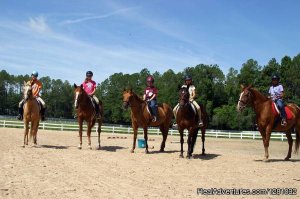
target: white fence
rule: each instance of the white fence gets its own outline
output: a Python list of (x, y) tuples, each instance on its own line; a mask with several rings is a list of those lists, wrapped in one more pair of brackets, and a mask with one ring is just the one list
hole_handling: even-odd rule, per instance
[[(247, 139), (261, 139), (261, 134), (257, 131), (231, 131), (215, 130), (207, 129), (206, 133), (206, 137), (223, 138)], [(79, 131), (78, 124), (52, 123), (41, 122), (39, 128), (45, 130), (68, 131)], [(101, 126), (101, 131), (105, 133), (123, 133), (128, 134), (133, 133), (133, 129), (130, 127), (107, 126), (106, 126)], [(0, 120), (0, 127), (15, 128), (24, 128), (23, 122), (19, 121)], [(271, 138), (271, 139), (280, 140), (282, 141), (287, 139), (284, 133), (273, 132)], [(148, 131), (149, 134), (153, 134), (160, 135), (160, 132), (158, 128), (149, 128)], [(179, 135), (178, 131), (174, 129), (170, 129), (169, 135)], [(97, 123), (92, 131), (96, 132)], [(140, 127), (138, 133), (144, 133)], [(202, 136), (200, 130), (198, 136)], [(187, 131), (185, 131), (184, 134), (187, 135)], [(293, 135), (294, 140), (296, 135)], [(82, 130), (86, 130), (85, 128)]]

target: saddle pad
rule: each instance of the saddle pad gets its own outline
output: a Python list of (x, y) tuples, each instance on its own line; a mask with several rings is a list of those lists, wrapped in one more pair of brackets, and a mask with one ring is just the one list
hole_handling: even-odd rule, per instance
[[(275, 103), (273, 101), (272, 103), (272, 111), (275, 116), (275, 117), (279, 116), (279, 111)], [(288, 120), (292, 119), (293, 117), (291, 110), (286, 106), (285, 105), (285, 110), (287, 117)]]

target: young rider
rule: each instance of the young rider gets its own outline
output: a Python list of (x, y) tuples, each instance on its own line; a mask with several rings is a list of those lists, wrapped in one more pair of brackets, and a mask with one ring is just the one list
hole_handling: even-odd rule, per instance
[(156, 122), (157, 120), (157, 98), (158, 90), (154, 85), (154, 80), (153, 76), (148, 76), (146, 80), (147, 82), (147, 86), (144, 92), (143, 99), (147, 101), (149, 103), (153, 116), (152, 122)]
[(280, 114), (282, 118), (281, 124), (282, 126), (286, 126), (287, 125), (286, 118), (286, 114), (284, 106), (283, 98), (284, 94), (284, 90), (282, 85), (279, 83), (280, 77), (276, 75), (273, 75), (272, 78), (272, 84), (269, 89), (269, 93), (271, 98), (276, 104), (280, 112)]
[(83, 83), (82, 82), (83, 88), (86, 92), (91, 98), (92, 99), (94, 104), (95, 104), (96, 117), (98, 118), (100, 117), (99, 100), (96, 96), (95, 94), (96, 90), (96, 82), (92, 80), (93, 74), (93, 72), (91, 71), (87, 71), (86, 73), (86, 77)]
[[(193, 86), (192, 77), (190, 75), (186, 75), (184, 81), (184, 86), (183, 84), (181, 88), (187, 88), (189, 92), (190, 96), (190, 103), (192, 103), (196, 108), (199, 118), (199, 127), (201, 127), (203, 126), (203, 122), (201, 116), (201, 109), (197, 102), (193, 99), (196, 97), (196, 89), (194, 85)], [(179, 104), (177, 104), (173, 110), (174, 115), (176, 115), (177, 110), (179, 106)]]
[[(42, 88), (42, 83), (37, 79), (38, 77), (38, 72), (34, 71), (33, 71), (31, 75), (31, 80), (29, 81), (32, 86), (32, 91), (33, 95), (37, 100), (41, 106), (41, 120), (44, 121), (45, 119), (45, 111), (46, 107), (45, 103), (41, 97), (40, 96), (40, 92)], [(19, 104), (18, 108), (19, 114), (16, 119), (23, 120), (23, 108), (25, 100), (23, 98)]]

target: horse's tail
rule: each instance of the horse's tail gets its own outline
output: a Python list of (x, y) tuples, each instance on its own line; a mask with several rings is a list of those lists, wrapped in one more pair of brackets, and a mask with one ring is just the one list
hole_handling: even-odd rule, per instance
[(298, 114), (297, 112), (297, 117), (295, 129), (296, 138), (295, 149), (295, 153), (298, 153), (300, 144), (300, 110), (299, 106), (296, 105), (296, 107)]

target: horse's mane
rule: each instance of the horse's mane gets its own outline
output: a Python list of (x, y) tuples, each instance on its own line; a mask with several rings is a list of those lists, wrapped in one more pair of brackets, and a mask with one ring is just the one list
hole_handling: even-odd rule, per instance
[(254, 88), (249, 88), (249, 90), (257, 100), (263, 101), (267, 101), (268, 99), (268, 98), (256, 89)]
[(140, 98), (137, 94), (132, 91), (132, 94), (135, 99), (139, 101), (137, 102), (143, 103), (144, 101), (144, 100)]

